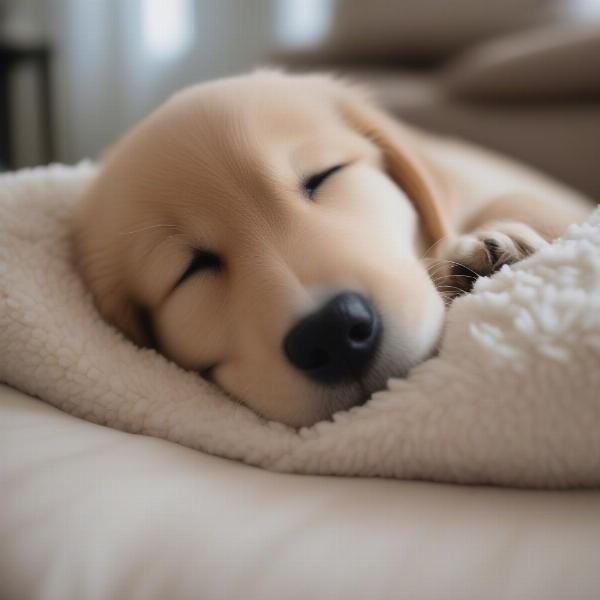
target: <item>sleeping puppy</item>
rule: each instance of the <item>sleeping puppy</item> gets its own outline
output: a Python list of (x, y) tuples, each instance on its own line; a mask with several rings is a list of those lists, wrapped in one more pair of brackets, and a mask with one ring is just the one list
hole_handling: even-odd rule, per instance
[(436, 140), (402, 125), (379, 110), (358, 90), (323, 76), (291, 76), (273, 72), (260, 73), (213, 82), (182, 90), (132, 131), (109, 154), (87, 194), (77, 222), (75, 251), (79, 267), (102, 316), (140, 346), (151, 346), (186, 369), (197, 371), (264, 417), (295, 426), (308, 425), (364, 401), (392, 376), (402, 376), (434, 353), (444, 324), (445, 297), (469, 289), (474, 279), (529, 254), (583, 215), (578, 207), (549, 205), (513, 195), (498, 199), (483, 197), (434, 160)]

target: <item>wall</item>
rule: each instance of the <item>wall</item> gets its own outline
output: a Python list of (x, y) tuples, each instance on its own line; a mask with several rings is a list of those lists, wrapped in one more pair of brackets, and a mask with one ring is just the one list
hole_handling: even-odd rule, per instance
[[(244, 71), (262, 63), (272, 51), (285, 45), (285, 37), (294, 45), (315, 42), (315, 33), (324, 34), (323, 8), (336, 0), (11, 0), (10, 12), (52, 43), (54, 54), (53, 66), (57, 151), (57, 160), (72, 163), (86, 157), (95, 158), (122, 132), (179, 88), (199, 81)], [(34, 100), (36, 96), (31, 73), (22, 72), (15, 103), (18, 107), (18, 156), (20, 166), (39, 163)]]

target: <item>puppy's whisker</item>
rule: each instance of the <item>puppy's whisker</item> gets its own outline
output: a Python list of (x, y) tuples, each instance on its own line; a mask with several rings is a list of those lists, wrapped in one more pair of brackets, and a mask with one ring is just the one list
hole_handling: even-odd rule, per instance
[(434, 269), (428, 269), (428, 275), (433, 278), (439, 275), (441, 271), (443, 271), (446, 266), (447, 265), (436, 265), (438, 266)]
[(447, 260), (442, 261), (445, 262), (453, 266), (457, 266), (471, 272), (475, 277), (479, 277), (479, 274), (465, 264), (455, 261)]
[(442, 275), (435, 278), (431, 278), (434, 283), (444, 282), (454, 278), (457, 278), (461, 280), (468, 279), (475, 280), (479, 278), (471, 275)]
[(448, 239), (448, 236), (444, 236), (438, 240), (428, 247), (423, 253), (420, 257), (420, 260), (423, 260), (429, 252), (430, 253), (439, 243), (444, 241)]
[(426, 267), (428, 271), (431, 271), (432, 269), (439, 268), (443, 267), (452, 262), (446, 259), (436, 259), (435, 261), (430, 264)]
[(460, 293), (464, 292), (464, 290), (456, 286), (447, 285), (443, 285), (438, 288), (439, 289), (452, 289), (462, 292)]

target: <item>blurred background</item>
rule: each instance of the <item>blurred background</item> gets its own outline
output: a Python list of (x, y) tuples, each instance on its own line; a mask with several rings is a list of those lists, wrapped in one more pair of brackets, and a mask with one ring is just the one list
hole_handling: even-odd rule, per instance
[(400, 117), (438, 132), (473, 140), (540, 168), (600, 201), (600, 0), (260, 0), (0, 0), (0, 171), (55, 161), (72, 163), (86, 157), (96, 158), (123, 132), (178, 89), (192, 83), (242, 72), (260, 65), (279, 65), (294, 71), (327, 70), (348, 75), (367, 84), (386, 107)]

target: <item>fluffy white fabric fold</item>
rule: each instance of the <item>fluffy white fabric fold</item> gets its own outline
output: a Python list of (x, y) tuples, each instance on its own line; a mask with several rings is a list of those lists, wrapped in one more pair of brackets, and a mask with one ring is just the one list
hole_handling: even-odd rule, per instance
[(271, 469), (305, 473), (376, 476), (539, 487), (600, 486), (600, 209), (582, 226), (573, 225), (562, 239), (521, 263), (477, 283), (474, 293), (455, 302), (448, 314), (448, 324), (439, 356), (417, 367), (406, 380), (396, 380), (364, 406), (299, 432), (261, 419), (194, 374), (185, 372), (151, 350), (140, 350), (100, 319), (72, 264), (69, 235), (72, 213), (83, 188), (93, 173), (93, 166), (85, 164), (73, 168), (57, 166), (0, 176), (0, 380), (82, 418), (128, 431), (165, 438), (197, 449)]

